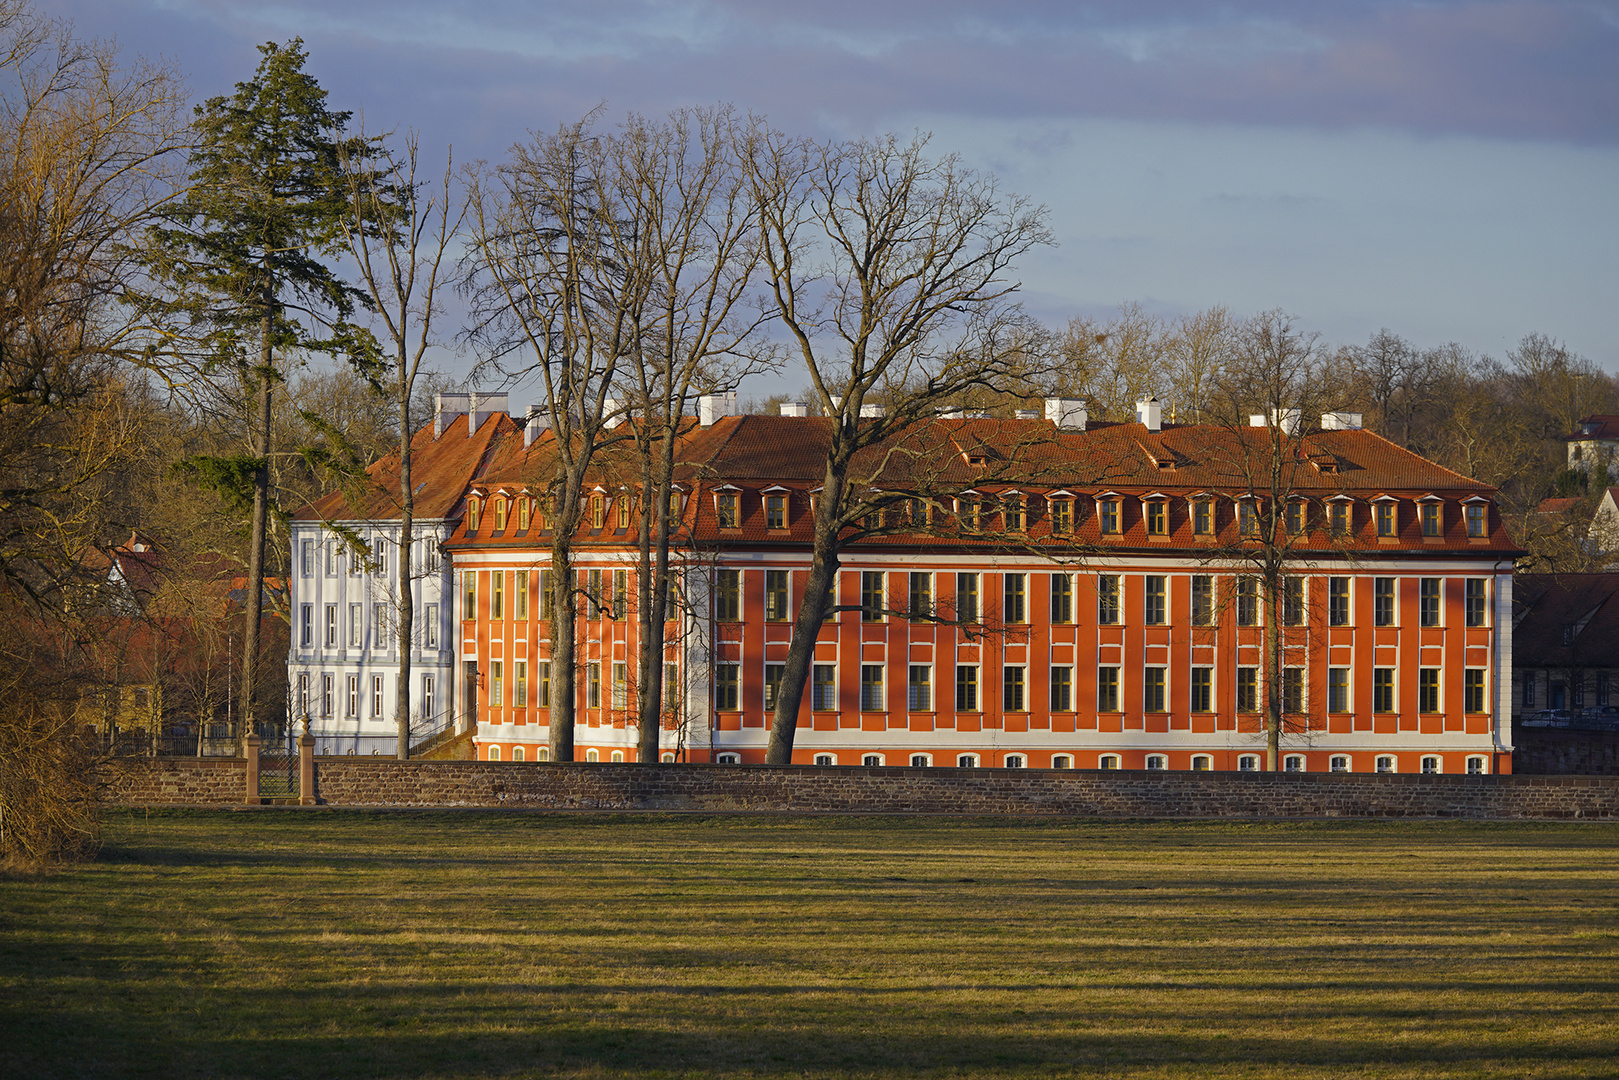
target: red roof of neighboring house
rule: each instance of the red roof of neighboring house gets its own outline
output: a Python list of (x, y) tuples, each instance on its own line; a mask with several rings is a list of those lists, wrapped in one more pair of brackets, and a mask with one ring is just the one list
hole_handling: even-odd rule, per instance
[(1619, 667), (1619, 573), (1595, 573), (1591, 574), (1518, 574), (1514, 580), (1515, 624), (1513, 634), (1514, 667)]
[(1577, 429), (1564, 437), (1564, 441), (1619, 440), (1619, 415), (1607, 414), (1596, 414), (1582, 419)]

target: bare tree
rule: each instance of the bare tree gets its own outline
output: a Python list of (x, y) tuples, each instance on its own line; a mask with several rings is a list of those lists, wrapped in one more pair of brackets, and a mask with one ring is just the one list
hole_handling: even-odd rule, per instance
[[(1000, 191), (993, 179), (966, 170), (955, 157), (928, 158), (925, 137), (904, 144), (893, 138), (829, 145), (794, 140), (758, 124), (751, 133), (748, 159), (761, 233), (762, 256), (778, 318), (807, 370), (827, 428), (823, 478), (815, 502), (812, 563), (780, 684), (766, 759), (770, 764), (790, 764), (800, 706), (819, 629), (827, 615), (842, 550), (860, 521), (892, 498), (873, 493), (864, 473), (880, 473), (887, 464), (867, 452), (890, 445), (931, 419), (938, 404), (977, 386), (993, 385), (1023, 353), (1022, 321), (1008, 301), (1017, 285), (1007, 277), (1015, 260), (1034, 246), (1051, 242), (1043, 209)], [(885, 398), (884, 415), (869, 416), (863, 406)]]
[(454, 176), (448, 151), (442, 180), (431, 189), (419, 176), (419, 144), (414, 134), (409, 134), (397, 156), (385, 151), (381, 169), (348, 169), (353, 213), (342, 225), (383, 334), (388, 385), (398, 423), (400, 528), (396, 563), (399, 666), (396, 718), (398, 730), (397, 759), (408, 759), (410, 749), (411, 657), (414, 639), (414, 595), (411, 576), (416, 572), (412, 427), (416, 389), (429, 348), (436, 342), (434, 323), (443, 313), (442, 293), (448, 253), (464, 219), (466, 206), (454, 189)]

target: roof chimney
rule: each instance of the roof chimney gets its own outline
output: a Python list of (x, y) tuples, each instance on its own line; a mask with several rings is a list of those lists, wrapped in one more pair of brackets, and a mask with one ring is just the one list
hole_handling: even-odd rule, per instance
[(549, 428), (549, 419), (542, 406), (538, 404), (530, 406), (524, 425), (524, 447), (528, 448), (536, 441), (541, 434)]
[(1321, 430), (1358, 430), (1362, 428), (1362, 414), (1358, 412), (1343, 412), (1328, 412), (1321, 415)]
[(938, 408), (937, 413), (938, 418), (947, 419), (958, 420), (963, 418), (965, 411), (962, 407), (956, 406), (947, 406)]
[(1277, 426), (1288, 436), (1293, 436), (1297, 433), (1301, 425), (1301, 411), (1297, 409), (1272, 409), (1271, 414)]
[(469, 395), (465, 393), (452, 392), (434, 394), (434, 423), (433, 436), (435, 440), (439, 438), (447, 427), (458, 417), (467, 413), (469, 406)]
[(469, 438), (476, 433), (482, 422), (490, 416), (507, 412), (507, 393), (467, 393), (468, 403), (469, 426), (468, 430)]
[(1145, 401), (1137, 401), (1136, 406), (1136, 413), (1137, 421), (1143, 424), (1148, 432), (1161, 432), (1161, 419), (1162, 411), (1161, 406), (1155, 396)]
[(733, 415), (736, 401), (735, 391), (724, 394), (712, 394), (700, 396), (698, 401), (700, 425), (709, 427), (719, 418)]
[(1015, 419), (1024, 420), (1036, 420), (1040, 418), (1041, 414), (1039, 410), (1031, 409), (1019, 409), (1015, 410)]
[(792, 402), (784, 402), (779, 405), (779, 416), (808, 417), (808, 406), (806, 402)]
[(1088, 420), (1088, 412), (1082, 399), (1053, 397), (1045, 399), (1045, 419), (1054, 423), (1061, 429), (1086, 431)]
[(859, 411), (860, 418), (879, 418), (885, 416), (885, 407), (877, 404), (862, 404)]

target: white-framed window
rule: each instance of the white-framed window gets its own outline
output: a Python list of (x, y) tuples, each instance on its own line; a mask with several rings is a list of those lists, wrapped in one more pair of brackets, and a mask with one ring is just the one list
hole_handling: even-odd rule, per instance
[(910, 757), (910, 765), (915, 768), (930, 767), (932, 764), (931, 756), (927, 754), (912, 754)]
[(1025, 767), (1026, 761), (1024, 756), (1020, 754), (1010, 754), (1005, 757), (1004, 767), (1011, 769), (1020, 769)]
[(1442, 772), (1442, 759), (1436, 755), (1428, 755), (1421, 758), (1421, 772), (1425, 774), (1436, 774)]
[(860, 707), (862, 711), (882, 711), (884, 707), (884, 666), (879, 664), (866, 664), (861, 666)]
[(1098, 763), (1098, 768), (1102, 770), (1118, 770), (1120, 766), (1120, 760), (1117, 755), (1107, 754), (1100, 757)]
[(587, 763), (598, 763), (601, 758), (597, 749), (592, 748), (586, 750), (585, 759)]
[(959, 665), (956, 670), (956, 712), (979, 712), (979, 668), (975, 665)]
[(1146, 768), (1149, 770), (1167, 770), (1167, 756), (1158, 754), (1149, 754), (1146, 758)]
[(1054, 665), (1049, 669), (1050, 697), (1050, 708), (1052, 712), (1073, 712), (1072, 667), (1065, 665)]
[(974, 768), (978, 767), (979, 761), (978, 754), (959, 754), (956, 762), (957, 768)]
[(1051, 762), (1051, 769), (1073, 769), (1073, 758), (1069, 755), (1063, 754), (1053, 755)]
[(489, 689), (489, 705), (494, 706), (500, 706), (504, 704), (503, 696), (504, 678), (504, 663), (500, 660), (492, 660), (490, 664)]
[(1238, 761), (1238, 767), (1239, 771), (1259, 771), (1259, 759), (1257, 755), (1240, 755)]
[(1119, 667), (1110, 665), (1098, 667), (1097, 684), (1097, 712), (1120, 712), (1119, 677)]
[(1330, 771), (1336, 773), (1345, 773), (1351, 771), (1351, 766), (1350, 757), (1346, 755), (1333, 755), (1330, 759), (1329, 763)]
[(303, 578), (310, 578), (314, 576), (314, 568), (315, 558), (314, 554), (315, 544), (313, 540), (302, 540), (301, 547), (300, 571)]
[(911, 572), (908, 576), (908, 604), (907, 608), (911, 622), (922, 622), (932, 617), (934, 608), (933, 601), (933, 575), (928, 572)]
[(776, 708), (779, 695), (780, 686), (785, 670), (785, 664), (765, 663), (764, 668), (763, 695), (763, 709), (768, 713), (773, 712)]
[(836, 764), (836, 759), (835, 755), (828, 753), (815, 754), (813, 761), (816, 766), (832, 766)]
[(300, 613), (301, 633), (300, 639), (302, 648), (312, 648), (314, 644), (313, 623), (313, 604), (302, 604)]
[(549, 752), (549, 748), (542, 746), (537, 750), (536, 759), (539, 762), (548, 762), (550, 759)]
[(818, 711), (834, 711), (838, 708), (836, 686), (836, 664), (813, 664), (812, 675), (812, 709)]
[(1328, 671), (1328, 712), (1343, 713), (1350, 711), (1350, 669), (1346, 667), (1330, 667)]
[(513, 749), (512, 761), (517, 762), (521, 762), (525, 760), (525, 753), (523, 747), (517, 747)]
[(324, 557), (325, 576), (334, 577), (338, 575), (338, 558), (339, 544), (336, 537), (328, 537), (324, 543), (325, 559)]
[(721, 753), (717, 755), (716, 760), (718, 764), (727, 765), (733, 765), (741, 763), (740, 755), (736, 753)]
[(358, 648), (362, 646), (363, 640), (363, 606), (358, 603), (350, 603), (349, 608), (349, 627), (348, 644), (350, 648)]
[(526, 707), (528, 703), (528, 662), (524, 660), (516, 660), (514, 664), (514, 683), (513, 704), (518, 707)]
[(1301, 755), (1288, 755), (1284, 757), (1284, 771), (1289, 772), (1301, 772), (1305, 771), (1305, 758)]
[(742, 707), (742, 664), (714, 664), (714, 707), (722, 712), (734, 712)]
[(884, 763), (884, 759), (882, 755), (878, 754), (865, 754), (862, 758), (862, 765), (866, 767), (881, 767)]
[(550, 661), (536, 661), (536, 678), (537, 686), (535, 702), (537, 707), (544, 708), (550, 708), (550, 682), (551, 666)]
[(346, 717), (357, 718), (359, 714), (359, 676), (355, 674), (347, 675)]
[(765, 574), (765, 619), (769, 622), (787, 622), (790, 618), (790, 571), (766, 569)]
[(864, 571), (861, 575), (861, 620), (865, 622), (878, 622), (884, 620), (884, 574), (880, 572)]
[(1003, 668), (1003, 712), (1026, 712), (1026, 668), (1021, 665), (1008, 665)]
[(424, 645), (429, 648), (437, 648), (439, 643), (439, 620), (438, 616), (439, 608), (438, 603), (424, 605)]
[(373, 564), (376, 577), (387, 577), (387, 541), (380, 537), (373, 540)]
[(393, 624), (391, 601), (376, 601), (373, 605), (374, 625), (372, 648), (379, 651), (391, 651), (393, 638), (392, 628)]
[(627, 662), (614, 662), (612, 669), (612, 708), (622, 710), (627, 708)]
[(1191, 763), (1192, 771), (1212, 771), (1213, 760), (1211, 756), (1205, 755), (1194, 755)]
[(1482, 756), (1469, 756), (1466, 761), (1466, 770), (1469, 775), (1481, 775), (1489, 773), (1487, 759)]
[(489, 746), (487, 754), (487, 760), (493, 762), (502, 760), (499, 746)]
[(1022, 624), (1027, 622), (1026, 597), (1026, 575), (1019, 573), (1008, 573), (1003, 576), (1003, 621), (1009, 624)]
[(338, 606), (334, 604), (327, 604), (326, 611), (325, 645), (329, 648), (335, 648), (338, 643)]
[(298, 691), (298, 716), (305, 716), (309, 714), (310, 704), (310, 674), (299, 674)]
[(601, 666), (599, 662), (591, 662), (586, 664), (586, 707), (591, 708), (601, 708)]
[(334, 677), (330, 674), (323, 674), (322, 679), (322, 716), (329, 717), (333, 715), (334, 701)]
[(1375, 761), (1375, 768), (1377, 773), (1393, 773), (1397, 771), (1395, 756), (1389, 755), (1379, 755)]
[(436, 687), (435, 676), (431, 675), (424, 675), (422, 679), (422, 692), (421, 711), (424, 718), (430, 719), (436, 716), (436, 708), (435, 691)]
[(610, 761), (613, 763), (623, 763), (625, 759), (623, 751), (619, 750), (613, 750), (610, 755)]
[(677, 759), (674, 751), (666, 751), (661, 754), (660, 759), (660, 763), (675, 763)]
[(1054, 624), (1068, 624), (1074, 622), (1074, 577), (1066, 573), (1055, 573), (1050, 576), (1050, 621)]
[(932, 710), (931, 682), (932, 665), (913, 665), (908, 665), (907, 692), (907, 706), (910, 711), (926, 712)]
[(372, 694), (372, 718), (381, 718), (385, 716), (384, 707), (383, 676), (379, 675), (373, 675), (371, 688)]
[(973, 623), (978, 621), (979, 609), (979, 575), (975, 573), (956, 573), (956, 589), (955, 606), (956, 618), (963, 623)]

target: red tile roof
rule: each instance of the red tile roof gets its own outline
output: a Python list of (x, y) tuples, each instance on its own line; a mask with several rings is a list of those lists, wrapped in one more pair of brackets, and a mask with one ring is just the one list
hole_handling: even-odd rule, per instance
[(1619, 415), (1605, 414), (1597, 414), (1583, 418), (1577, 429), (1564, 437), (1564, 441), (1581, 441), (1605, 439), (1610, 440), (1619, 440)]
[(1591, 574), (1518, 574), (1514, 580), (1515, 626), (1513, 636), (1514, 667), (1619, 667), (1619, 573)]

